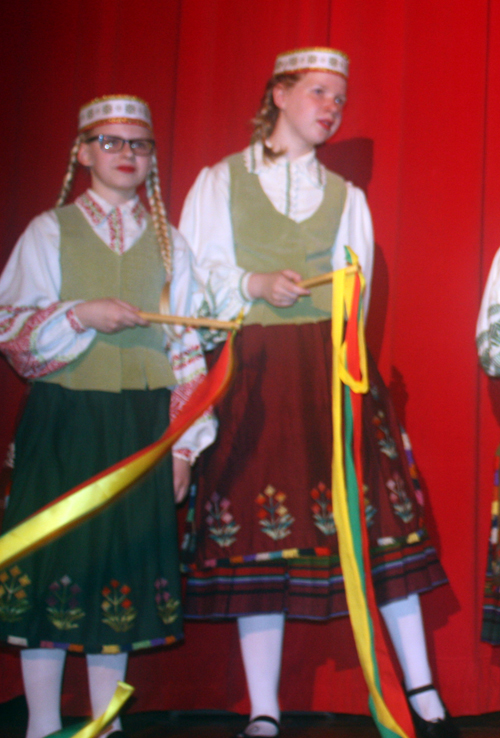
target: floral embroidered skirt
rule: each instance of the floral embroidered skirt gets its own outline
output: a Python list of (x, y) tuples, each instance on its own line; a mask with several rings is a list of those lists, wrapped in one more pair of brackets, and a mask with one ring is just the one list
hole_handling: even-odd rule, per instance
[[(345, 614), (347, 609), (331, 499), (332, 424), (331, 419), (331, 352), (330, 321), (312, 324), (263, 327), (258, 325), (246, 326), (235, 339), (237, 362), (233, 385), (218, 408), (220, 422), (219, 437), (200, 459), (198, 496), (188, 517), (193, 527), (185, 549), (192, 552), (185, 610), (189, 618), (230, 617), (246, 614), (285, 611), (289, 617), (323, 619)], [(373, 577), (379, 604), (433, 588), (447, 580), (424, 526), (423, 501), (407, 437), (402, 433), (384, 383), (372, 359), (370, 363), (370, 389), (363, 401), (363, 448), (366, 521), (371, 545)]]
[[(89, 653), (129, 651), (172, 643), (182, 636), (177, 529), (171, 477), (170, 455), (142, 482), (134, 487), (118, 502), (58, 540), (0, 572), (0, 639), (16, 645), (32, 647), (54, 647)], [(73, 487), (156, 440), (164, 431), (169, 421), (169, 391), (165, 389), (146, 391), (127, 390), (120, 393), (71, 391), (54, 384), (36, 382), (28, 398), (16, 437), (12, 490), (4, 521), (4, 532)]]
[(481, 639), (493, 645), (500, 645), (500, 544), (498, 532), (499, 528), (500, 496), (500, 446), (496, 453), (495, 464), (495, 472), (491, 516), (491, 527), (488, 551), (488, 556), (483, 603), (483, 617)]

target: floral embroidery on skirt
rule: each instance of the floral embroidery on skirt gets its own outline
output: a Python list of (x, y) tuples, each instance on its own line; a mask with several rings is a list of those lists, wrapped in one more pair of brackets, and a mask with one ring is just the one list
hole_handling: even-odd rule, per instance
[[(186, 541), (186, 549), (194, 553), (188, 580), (187, 611), (191, 617), (224, 616), (284, 609), (297, 617), (330, 617), (343, 611), (344, 597), (330, 487), (332, 460), (331, 379), (331, 345), (329, 321), (312, 324), (244, 327), (235, 340), (238, 370), (228, 393), (218, 406), (220, 425), (219, 436), (200, 461), (198, 494), (194, 515), (190, 517), (193, 536)], [(446, 577), (425, 532), (422, 497), (408, 439), (401, 430), (387, 390), (373, 360), (369, 358), (370, 390), (363, 398), (363, 440), (365, 519), (377, 574), (377, 587), (382, 602), (445, 583)], [(300, 563), (306, 558), (311, 563), (304, 568)], [(228, 536), (222, 525), (230, 526)]]

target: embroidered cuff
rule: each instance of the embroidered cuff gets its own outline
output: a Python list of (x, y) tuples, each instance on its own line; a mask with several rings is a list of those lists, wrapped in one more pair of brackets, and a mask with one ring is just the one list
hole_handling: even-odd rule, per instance
[(79, 334), (83, 333), (87, 330), (82, 324), (76, 315), (73, 308), (71, 308), (66, 312), (66, 316), (69, 322), (71, 327), (75, 332)]
[(191, 449), (185, 448), (173, 448), (172, 454), (174, 457), (181, 458), (186, 460), (192, 465), (196, 459), (195, 455)]

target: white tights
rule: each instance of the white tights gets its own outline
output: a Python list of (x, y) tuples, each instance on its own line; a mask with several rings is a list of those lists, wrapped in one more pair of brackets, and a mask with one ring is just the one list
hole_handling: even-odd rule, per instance
[[(278, 699), (284, 626), (284, 614), (280, 613), (238, 617), (238, 624), (240, 643), (251, 707), (250, 720), (259, 715), (266, 715), (280, 721), (280, 711)], [(256, 735), (267, 736), (272, 736), (276, 734), (276, 730), (268, 723), (257, 723), (252, 726)], [(245, 731), (249, 734), (250, 727)]]
[[(28, 727), (26, 738), (42, 738), (61, 729), (60, 701), (62, 680), (66, 653), (63, 649), (26, 649), (21, 652), (21, 664), (24, 687), (29, 713)], [(117, 681), (124, 680), (127, 664), (127, 653), (109, 654), (87, 655), (87, 662), (90, 698), (93, 718), (99, 717), (105, 710), (116, 688)], [(118, 718), (107, 728), (106, 732), (122, 729)]]
[(26, 649), (21, 652), (21, 666), (25, 693), (29, 714), (26, 738), (42, 738), (61, 729), (60, 703), (62, 679), (66, 652), (61, 649)]
[[(238, 624), (241, 649), (251, 706), (251, 719), (258, 715), (268, 715), (279, 721), (280, 714), (278, 697), (284, 627), (284, 614), (269, 614), (248, 616), (238, 618)], [(424, 628), (418, 595), (414, 594), (407, 598), (383, 605), (380, 609), (388, 630), (404, 675), (405, 685), (408, 690), (432, 683), (432, 676), (428, 660)], [(432, 690), (414, 696), (409, 699), (417, 713), (426, 720), (435, 720), (445, 717), (442, 703), (437, 692)], [(274, 735), (266, 731), (265, 724), (261, 724), (263, 731), (257, 735)], [(266, 729), (272, 731), (272, 725)]]
[[(128, 653), (119, 653), (117, 654), (87, 654), (86, 658), (87, 662), (89, 689), (90, 700), (93, 719), (97, 718), (104, 713), (116, 689), (117, 681), (124, 681), (127, 667)], [(118, 716), (108, 727), (103, 736), (110, 732), (122, 729), (120, 718)]]
[[(379, 608), (388, 630), (404, 676), (405, 688), (409, 690), (432, 683), (432, 675), (428, 659), (424, 627), (420, 604), (420, 598), (416, 593), (407, 598), (389, 603)], [(432, 690), (410, 697), (410, 702), (417, 713), (426, 720), (435, 720), (445, 718), (444, 707), (436, 690)]]

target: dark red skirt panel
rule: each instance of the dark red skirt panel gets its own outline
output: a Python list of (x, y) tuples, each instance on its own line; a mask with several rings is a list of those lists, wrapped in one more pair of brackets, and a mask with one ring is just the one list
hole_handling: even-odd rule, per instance
[[(193, 529), (195, 554), (188, 590), (187, 614), (202, 616), (285, 610), (303, 617), (323, 618), (345, 613), (345, 599), (331, 499), (332, 431), (331, 410), (331, 342), (329, 321), (315, 324), (265, 327), (257, 325), (244, 328), (235, 340), (237, 363), (233, 384), (218, 409), (220, 424), (219, 438), (201, 459)], [(382, 601), (406, 596), (411, 591), (422, 591), (446, 580), (424, 528), (422, 498), (408, 440), (401, 431), (389, 395), (374, 362), (370, 359), (370, 390), (363, 398), (363, 442), (365, 510), (377, 589)], [(310, 574), (296, 575), (305, 560)]]

